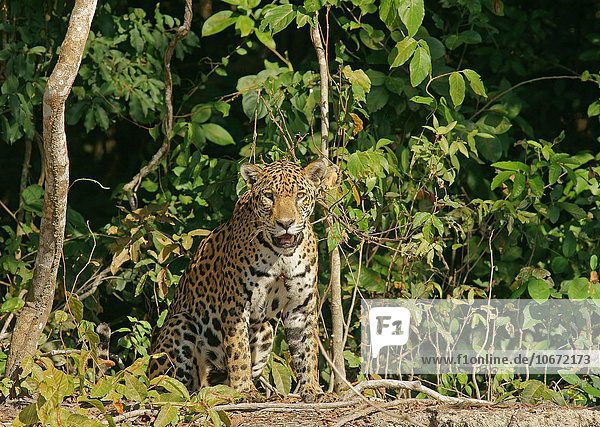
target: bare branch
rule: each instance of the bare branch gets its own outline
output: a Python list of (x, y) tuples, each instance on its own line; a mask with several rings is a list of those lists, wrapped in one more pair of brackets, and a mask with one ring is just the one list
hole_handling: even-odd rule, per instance
[(137, 191), (142, 180), (155, 169), (163, 158), (169, 151), (173, 125), (172, 78), (171, 69), (171, 59), (177, 45), (189, 32), (193, 15), (192, 8), (192, 0), (185, 0), (184, 24), (177, 29), (174, 37), (169, 43), (164, 56), (163, 61), (165, 72), (165, 94), (166, 116), (164, 121), (165, 135), (162, 145), (146, 165), (142, 167), (138, 173), (123, 188), (124, 193), (127, 194), (131, 209), (137, 208)]
[(382, 388), (394, 390), (408, 390), (424, 394), (440, 402), (451, 404), (464, 404), (479, 405), (483, 406), (492, 405), (493, 403), (488, 401), (470, 398), (461, 398), (443, 395), (425, 386), (419, 381), (406, 381), (387, 379), (382, 379), (380, 380), (370, 380), (361, 382), (355, 385), (352, 390), (348, 391), (343, 397), (349, 398), (347, 397), (357, 392), (361, 393), (365, 390)]
[(496, 101), (512, 91), (522, 86), (536, 82), (547, 80), (555, 80), (566, 79), (581, 80), (581, 77), (578, 75), (565, 75), (561, 76), (547, 76), (536, 78), (530, 79), (519, 83), (501, 92), (497, 95), (491, 98), (484, 106), (479, 109), (471, 116), (469, 120), (473, 120), (490, 107)]

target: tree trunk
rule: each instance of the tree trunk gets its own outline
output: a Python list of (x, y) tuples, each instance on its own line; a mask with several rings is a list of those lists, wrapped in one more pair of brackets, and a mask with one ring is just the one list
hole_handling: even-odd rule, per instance
[(66, 135), (64, 125), (65, 103), (78, 72), (96, 6), (97, 0), (76, 0), (71, 16), (64, 42), (61, 47), (58, 61), (47, 82), (43, 99), (43, 142), (45, 179), (45, 193), (40, 231), (40, 239), (31, 286), (27, 294), (25, 305), (18, 316), (12, 336), (6, 371), (7, 376), (14, 377), (23, 357), (35, 354), (40, 335), (46, 323), (52, 308), (57, 273), (62, 253), (66, 219), (67, 199), (69, 184), (69, 164)]
[[(332, 356), (333, 362), (332, 373), (334, 389), (338, 392), (346, 388), (346, 379), (343, 352), (343, 339), (344, 331), (341, 284), (341, 267), (339, 250), (337, 246), (330, 253), (330, 276), (332, 331)], [(329, 127), (329, 74), (328, 61), (323, 42), (317, 13), (315, 26), (311, 28), (311, 37), (319, 63), (320, 79), (321, 134), (321, 151), (325, 159), (329, 157), (328, 143)], [(330, 220), (326, 218), (326, 231), (330, 229)]]

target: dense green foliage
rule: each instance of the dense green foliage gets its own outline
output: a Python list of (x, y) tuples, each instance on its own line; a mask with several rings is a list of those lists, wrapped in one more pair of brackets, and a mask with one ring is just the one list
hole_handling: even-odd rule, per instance
[[(326, 235), (321, 221), (315, 226), (322, 239), (320, 289), (327, 300), (327, 252), (338, 243), (343, 253), (344, 310), (350, 317), (346, 353), (350, 380), (356, 380), (359, 331), (355, 297), (485, 297), (580, 298), (594, 297), (600, 290), (595, 273), (600, 253), (600, 175), (598, 73), (600, 34), (594, 32), (599, 5), (592, 1), (505, 4), (500, 0), (344, 0), (264, 3), (259, 0), (229, 0), (195, 5), (192, 33), (179, 44), (172, 64), (175, 113), (171, 149), (161, 167), (144, 179), (138, 192), (139, 207), (132, 209), (122, 188), (161, 145), (165, 118), (163, 53), (183, 14), (178, 1), (155, 5), (114, 0), (102, 2), (94, 19), (87, 52), (66, 109), (72, 180), (66, 239), (54, 310), (41, 351), (66, 348), (84, 349), (78, 359), (55, 357), (54, 364), (79, 372), (59, 396), (85, 390), (97, 380), (86, 374), (88, 349), (95, 353), (99, 338), (93, 325), (104, 321), (112, 327), (111, 350), (125, 366), (147, 354), (152, 327), (164, 319), (168, 302), (194, 248), (209, 230), (230, 216), (238, 194), (244, 190), (237, 174), (241, 161), (267, 161), (292, 154), (304, 163), (320, 154), (319, 73), (309, 33), (317, 12), (328, 43), (331, 77), (330, 158), (340, 166), (340, 187), (333, 191), (335, 223)], [(9, 2), (8, 16), (0, 25), (0, 163), (4, 172), (0, 180), (0, 278), (3, 320), (19, 310), (32, 275), (43, 194), (38, 146), (43, 88), (65, 32), (70, 6), (60, 2), (25, 1)], [(491, 398), (553, 399), (558, 402), (593, 403), (600, 394), (600, 378), (562, 378), (562, 390), (513, 376), (474, 379), (443, 375), (438, 384), (441, 393), (487, 394)], [(136, 367), (108, 377), (114, 390), (97, 382), (90, 397), (109, 401), (134, 400), (150, 403), (163, 399)], [(284, 344), (280, 337), (266, 376), (284, 394), (293, 386)], [(60, 374), (47, 358), (46, 371), (30, 366), (32, 388)], [(22, 182), (23, 153), (32, 145), (31, 167)], [(329, 307), (323, 304), (322, 336), (326, 347)], [(172, 383), (164, 388), (179, 401), (188, 397)], [(322, 384), (329, 382), (329, 368), (322, 362)], [(177, 416), (170, 405), (164, 416), (167, 422)], [(0, 336), (6, 353), (8, 333)]]

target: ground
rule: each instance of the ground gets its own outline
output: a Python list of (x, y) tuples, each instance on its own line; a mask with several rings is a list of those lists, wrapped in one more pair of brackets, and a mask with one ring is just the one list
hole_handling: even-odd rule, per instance
[[(540, 405), (502, 404), (485, 407), (462, 406), (441, 404), (430, 400), (400, 399), (392, 402), (383, 403), (384, 408), (380, 410), (366, 403), (357, 402), (355, 406), (320, 410), (310, 409), (299, 409), (294, 403), (281, 403), (281, 407), (273, 409), (241, 412), (228, 412), (232, 427), (296, 427), (313, 427), (317, 426), (332, 427), (342, 426), (355, 427), (495, 427), (600, 427), (600, 411), (596, 408), (567, 408), (546, 404)], [(0, 406), (0, 425), (10, 425), (19, 410), (28, 402), (10, 402)], [(151, 425), (154, 417), (144, 416), (128, 420), (131, 425)]]
[(294, 426), (311, 427), (315, 426), (382, 427), (386, 426), (409, 427), (548, 427), (556, 426), (565, 427), (600, 427), (600, 411), (595, 409), (575, 408), (564, 408), (552, 405), (531, 406), (525, 405), (508, 405), (480, 408), (440, 404), (433, 401), (405, 399), (388, 404), (384, 411), (371, 412), (374, 408), (361, 404), (351, 408), (344, 408), (325, 411), (312, 411), (287, 409), (283, 412), (277, 411), (265, 411), (231, 414), (232, 427), (267, 426), (273, 427)]

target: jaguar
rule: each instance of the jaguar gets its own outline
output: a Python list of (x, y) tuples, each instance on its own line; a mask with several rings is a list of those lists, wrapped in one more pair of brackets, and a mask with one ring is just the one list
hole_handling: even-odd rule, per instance
[(243, 164), (240, 173), (249, 188), (237, 201), (231, 219), (214, 230), (201, 243), (176, 289), (164, 323), (153, 340), (152, 352), (161, 356), (150, 360), (149, 376), (170, 375), (182, 382), (192, 391), (209, 385), (226, 384), (253, 399), (261, 396), (254, 383), (268, 362), (274, 340), (273, 319), (280, 318), (289, 348), (292, 367), (296, 372), (299, 394), (304, 401), (312, 402), (322, 394), (318, 379), (317, 284), (318, 255), (317, 240), (310, 220), (327, 166), (326, 159), (319, 159), (303, 167), (287, 160), (279, 160), (267, 165)]

